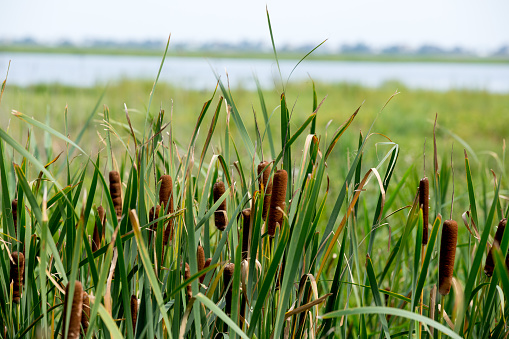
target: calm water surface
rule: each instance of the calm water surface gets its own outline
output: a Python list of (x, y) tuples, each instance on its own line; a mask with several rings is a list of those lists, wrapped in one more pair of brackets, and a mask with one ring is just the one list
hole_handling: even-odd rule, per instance
[[(444, 91), (450, 89), (471, 89), (502, 93), (509, 93), (509, 64), (452, 63), (386, 62), (316, 61), (309, 60), (301, 63), (291, 76), (290, 81), (305, 81), (311, 78), (315, 81), (333, 83), (344, 82), (376, 87), (388, 81), (398, 81), (409, 87)], [(92, 86), (122, 79), (145, 79), (154, 80), (161, 61), (160, 57), (60, 54), (0, 53), (0, 74), (4, 73), (11, 59), (8, 83), (24, 86), (41, 83), (58, 83), (79, 86)], [(160, 81), (188, 88), (201, 89), (208, 89), (215, 86), (216, 80), (215, 72), (226, 82), (227, 76), (232, 87), (241, 85), (247, 88), (255, 88), (254, 74), (256, 74), (262, 86), (268, 88), (281, 85), (276, 63), (272, 60), (246, 59), (213, 59), (182, 57), (167, 57), (160, 76)], [(280, 67), (285, 83), (296, 62), (292, 60), (281, 60)]]

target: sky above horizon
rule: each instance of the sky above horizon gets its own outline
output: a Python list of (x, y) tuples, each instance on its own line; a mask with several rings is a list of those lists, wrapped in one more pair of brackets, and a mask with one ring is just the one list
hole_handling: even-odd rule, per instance
[(53, 0), (40, 1), (33, 0), (5, 1), (0, 12), (0, 39), (14, 40), (29, 37), (45, 43), (53, 43), (65, 40), (80, 43), (95, 39), (125, 41), (160, 40), (164, 43), (171, 32), (171, 41), (193, 43), (250, 41), (271, 44), (267, 21), (266, 6), (269, 12), (276, 45), (287, 45), (318, 44), (327, 38), (326, 48), (336, 48), (344, 44), (365, 43), (376, 48), (380, 48), (396, 44), (410, 47), (431, 44), (445, 48), (460, 47), (483, 53), (492, 51), (503, 45), (509, 45), (509, 1), (503, 0), (476, 1), (472, 0), (431, 1), (421, 2), (402, 0), (379, 1), (375, 0), (343, 1), (310, 0), (276, 0), (256, 1), (220, 0), (215, 1), (199, 0), (191, 1), (117, 0), (107, 1), (91, 0), (84, 2)]

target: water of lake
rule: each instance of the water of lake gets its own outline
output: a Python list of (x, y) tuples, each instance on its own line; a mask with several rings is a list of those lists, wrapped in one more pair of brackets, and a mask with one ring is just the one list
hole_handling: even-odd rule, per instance
[[(411, 88), (429, 89), (442, 91), (452, 89), (470, 89), (501, 93), (509, 93), (509, 64), (459, 63), (383, 62), (318, 61), (304, 60), (291, 75), (290, 81), (305, 81), (311, 78), (315, 81), (333, 83), (344, 82), (376, 87), (388, 81), (397, 81)], [(92, 86), (122, 79), (145, 79), (154, 80), (161, 61), (160, 57), (91, 55), (57, 54), (5, 53), (0, 53), (0, 75), (5, 72), (11, 59), (8, 83), (24, 86), (41, 83), (59, 83), (78, 86)], [(167, 57), (160, 76), (161, 81), (188, 88), (209, 89), (216, 84), (215, 71), (226, 82), (227, 76), (232, 87), (241, 85), (247, 88), (255, 88), (254, 74), (256, 74), (262, 86), (268, 88), (277, 86), (281, 83), (277, 66), (274, 60), (246, 59), (212, 59), (185, 57)], [(297, 62), (292, 60), (281, 60), (280, 67), (285, 82)]]

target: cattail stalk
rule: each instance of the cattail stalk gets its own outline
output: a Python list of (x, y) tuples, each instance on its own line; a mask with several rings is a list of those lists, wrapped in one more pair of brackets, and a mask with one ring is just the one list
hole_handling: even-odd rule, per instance
[(272, 193), (267, 223), (267, 230), (270, 237), (274, 237), (276, 228), (276, 224), (281, 225), (283, 220), (283, 211), (285, 207), (285, 203), (287, 186), (288, 175), (286, 170), (282, 169), (277, 171), (274, 175), (273, 182)]
[[(173, 201), (173, 187), (172, 180), (170, 175), (164, 175), (160, 177), (161, 183), (159, 192), (159, 196), (160, 204), (163, 209), (167, 214), (171, 214), (174, 212)], [(163, 244), (167, 245), (168, 241), (173, 238), (173, 219), (170, 219), (166, 224), (166, 226), (163, 237)]]
[(132, 295), (130, 301), (131, 318), (132, 322), (133, 333), (135, 333), (136, 327), (137, 318), (138, 308), (138, 300), (136, 296), (134, 295)]
[(429, 211), (429, 181), (427, 177), (420, 180), (419, 189), (419, 206), (421, 206), (423, 213), (423, 227), (422, 244), (425, 245), (428, 243), (428, 233)]
[[(74, 292), (71, 307), (70, 318), (68, 327), (66, 327), (67, 319), (66, 320), (68, 302), (70, 286), (70, 283), (66, 286), (64, 303), (63, 314), (63, 328), (62, 333), (65, 338), (70, 339), (79, 338), (80, 332), (80, 326), (82, 317), (83, 295), (83, 290), (81, 282), (75, 280), (74, 287)], [(67, 330), (67, 337), (64, 336)]]
[[(221, 231), (224, 231), (228, 223), (226, 208), (226, 200), (227, 199), (223, 200), (214, 214), (214, 220), (216, 228)], [(214, 204), (218, 201), (225, 192), (225, 184), (221, 181), (217, 181), (213, 186), (213, 192)]]
[(14, 226), (15, 236), (17, 236), (17, 212), (18, 200), (16, 199), (14, 199), (11, 204), (12, 210), (12, 215)]
[(19, 304), (22, 296), (23, 282), (24, 276), (25, 262), (25, 258), (22, 252), (14, 252), (11, 254), (13, 261), (10, 266), (10, 279), (13, 284), (13, 303)]
[(441, 243), (439, 267), (439, 293), (443, 296), (448, 294), (451, 288), (454, 265), (456, 251), (458, 224), (453, 220), (445, 220), (443, 226)]
[(250, 218), (251, 210), (252, 209), (248, 208), (242, 211), (243, 219), (243, 229), (242, 250), (242, 260), (246, 260), (248, 256), (249, 242), (249, 238), (251, 230), (250, 229), (250, 224), (251, 226)]
[(504, 232), (507, 223), (507, 219), (503, 218), (499, 223), (495, 236), (493, 244), (488, 253), (485, 264), (484, 271), (487, 277), (491, 277), (493, 275), (495, 264), (493, 257), (493, 253), (492, 253), (494, 248), (499, 248)]
[(89, 295), (84, 291), (83, 290), (82, 299), (83, 300), (82, 307), (82, 311), (81, 322), (82, 332), (83, 336), (86, 336), (88, 329), (89, 325), (90, 313), (90, 302)]
[[(265, 194), (264, 196), (262, 216), (263, 220), (265, 220), (267, 215), (267, 211), (269, 210), (272, 191), (272, 181), (269, 181), (269, 178), (271, 170), (271, 166), (269, 162), (263, 160), (258, 166), (259, 186), (261, 191), (265, 190)], [(259, 175), (263, 172), (263, 175)]]
[(232, 291), (232, 284), (229, 283), (232, 281), (235, 269), (235, 265), (232, 263), (230, 263), (225, 266), (223, 273), (223, 277), (224, 287), (227, 288), (225, 296), (225, 301), (226, 303), (225, 308), (225, 312), (229, 317), (231, 314)]
[(110, 171), (109, 173), (110, 189), (110, 193), (113, 203), (115, 211), (117, 216), (117, 220), (120, 220), (122, 216), (122, 204), (120, 174), (116, 171)]
[(197, 259), (198, 271), (201, 271), (205, 266), (205, 261), (206, 263), (205, 256), (205, 255), (203, 247), (200, 244), (197, 249)]

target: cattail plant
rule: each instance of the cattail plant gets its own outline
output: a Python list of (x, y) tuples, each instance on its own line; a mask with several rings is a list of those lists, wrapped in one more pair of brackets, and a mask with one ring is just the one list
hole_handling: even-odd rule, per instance
[(137, 320), (138, 306), (138, 300), (136, 296), (135, 295), (131, 295), (130, 304), (131, 317), (132, 323), (133, 333), (135, 332)]
[(504, 232), (507, 223), (507, 219), (503, 218), (499, 223), (495, 236), (493, 244), (489, 251), (487, 256), (486, 259), (484, 270), (484, 272), (487, 277), (491, 277), (493, 274), (495, 263), (493, 257), (493, 253), (492, 253), (494, 248), (499, 248)]
[[(151, 208), (149, 212), (149, 223), (151, 223), (155, 221), (153, 220), (157, 220), (160, 214), (161, 207), (160, 205), (156, 205), (156, 206)], [(156, 232), (157, 228), (157, 224), (155, 223), (150, 226), (151, 232), (149, 232), (149, 244), (150, 244), (152, 236), (152, 233)]]
[(12, 210), (12, 215), (14, 226), (15, 235), (17, 235), (17, 212), (18, 200), (16, 199), (14, 199), (11, 204)]
[[(188, 263), (185, 263), (184, 280), (185, 281), (189, 279), (190, 279), (191, 275), (190, 271), (190, 267)], [(191, 284), (188, 284), (186, 288), (186, 292), (188, 300), (190, 300), (192, 297), (192, 288)]]
[(122, 216), (122, 204), (120, 174), (116, 171), (110, 171), (109, 173), (110, 189), (110, 193), (113, 203), (117, 218), (117, 220), (120, 220)]
[[(203, 268), (204, 269), (208, 268), (210, 266), (212, 259), (213, 258), (208, 258), (205, 262)], [(202, 274), (199, 278), (200, 283), (203, 283), (204, 280), (206, 275), (204, 274)]]
[(248, 256), (249, 239), (250, 231), (250, 220), (251, 210), (252, 209), (248, 208), (242, 211), (243, 221), (243, 229), (242, 250), (242, 260), (246, 260)]
[[(258, 165), (259, 187), (260, 191), (265, 191), (263, 205), (262, 217), (265, 221), (267, 214), (270, 204), (270, 200), (272, 189), (272, 181), (269, 181), (269, 178), (271, 170), (271, 164), (267, 161), (263, 161)], [(261, 174), (262, 172), (263, 170), (263, 174)]]
[(82, 311), (81, 322), (82, 332), (83, 336), (86, 336), (89, 325), (90, 313), (90, 299), (88, 294), (84, 291), (83, 290), (82, 299), (83, 300), (82, 307)]
[[(171, 176), (167, 175), (163, 175), (160, 179), (161, 180), (161, 184), (159, 192), (159, 196), (160, 204), (163, 209), (165, 213), (170, 214), (174, 212), (173, 201), (173, 186)], [(166, 224), (166, 226), (163, 237), (163, 244), (166, 245), (173, 237), (173, 219), (170, 219)]]
[[(226, 210), (226, 199), (222, 201), (222, 202), (217, 209), (214, 214), (214, 219), (216, 228), (221, 231), (224, 231), (228, 223), (228, 220)], [(217, 181), (213, 186), (213, 193), (214, 203), (218, 201), (225, 192), (225, 184), (221, 181)]]
[(288, 176), (286, 170), (282, 169), (277, 171), (274, 175), (273, 182), (272, 193), (267, 223), (267, 230), (270, 237), (274, 237), (276, 228), (276, 224), (281, 225), (283, 220), (283, 211), (285, 206), (285, 202)]
[(423, 225), (422, 244), (425, 245), (428, 243), (428, 233), (429, 211), (429, 181), (427, 177), (420, 180), (419, 187), (419, 205), (422, 209), (423, 213)]
[(458, 226), (455, 220), (445, 220), (443, 226), (440, 251), (439, 272), (439, 293), (443, 296), (448, 295), (451, 287), (454, 265), (456, 251)]
[(83, 298), (83, 290), (81, 282), (75, 280), (74, 285), (74, 292), (72, 300), (70, 316), (68, 327), (66, 327), (67, 319), (66, 320), (68, 302), (70, 286), (70, 283), (66, 286), (63, 313), (63, 325), (62, 334), (65, 338), (65, 333), (67, 332), (67, 338), (79, 338), (80, 332), (80, 326), (82, 318)]
[(13, 252), (11, 255), (13, 261), (11, 262), (10, 269), (10, 279), (13, 284), (13, 303), (19, 304), (22, 296), (23, 282), (24, 276), (25, 262), (25, 258), (23, 253), (19, 252)]
[[(93, 235), (92, 250), (94, 252), (100, 248), (100, 245), (103, 238), (104, 240), (105, 230), (105, 226), (106, 214), (104, 208), (100, 205), (97, 209), (98, 214), (100, 222), (100, 226), (97, 222), (96, 225), (95, 223)], [(99, 232), (99, 227), (101, 227), (102, 232)]]
[(198, 271), (200, 271), (204, 268), (205, 264), (205, 255), (203, 247), (200, 244), (197, 249), (197, 259)]
[(225, 306), (225, 312), (229, 317), (231, 313), (232, 289), (232, 285), (229, 283), (232, 281), (235, 269), (235, 265), (232, 263), (230, 263), (225, 266), (223, 274), (223, 279), (224, 287), (226, 288), (225, 301), (226, 305)]

